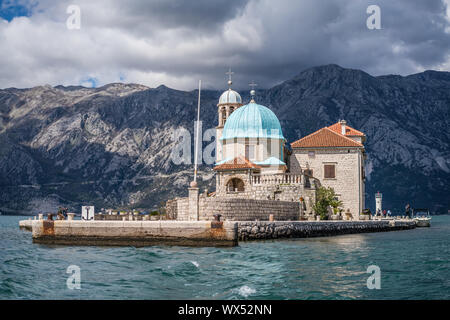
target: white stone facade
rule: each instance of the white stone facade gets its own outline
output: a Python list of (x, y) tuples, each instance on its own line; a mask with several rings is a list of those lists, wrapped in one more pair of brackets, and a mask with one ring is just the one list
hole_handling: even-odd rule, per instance
[(242, 106), (242, 103), (238, 103), (234, 102), (232, 103), (225, 101), (223, 101), (218, 103), (218, 125), (216, 128), (216, 163), (224, 159), (225, 159), (225, 151), (221, 142), (220, 139), (222, 136), (223, 128), (227, 118), (237, 109)]
[[(290, 171), (294, 173), (304, 170), (312, 170), (312, 174), (315, 178), (319, 179), (322, 186), (328, 187), (332, 187), (342, 202), (344, 211), (349, 209), (355, 219), (358, 219), (359, 215), (365, 207), (364, 198), (365, 193), (364, 176), (364, 153), (363, 148), (329, 148), (294, 149), (290, 159)], [(325, 171), (324, 167), (328, 164), (335, 164), (335, 178), (325, 178)]]

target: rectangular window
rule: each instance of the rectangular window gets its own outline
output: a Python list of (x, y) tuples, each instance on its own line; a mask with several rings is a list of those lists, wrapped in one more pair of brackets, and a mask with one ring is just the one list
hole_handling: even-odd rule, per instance
[(315, 156), (315, 151), (309, 151), (308, 154), (309, 158), (314, 158)]
[(266, 148), (267, 152), (264, 158), (269, 157), (270, 157), (272, 153), (271, 146), (272, 148), (271, 142), (272, 141), (267, 139), (266, 142)]
[(334, 179), (335, 177), (335, 164), (325, 164), (324, 167), (324, 178), (327, 179)]
[(245, 158), (249, 160), (254, 160), (255, 158), (255, 145), (245, 145)]

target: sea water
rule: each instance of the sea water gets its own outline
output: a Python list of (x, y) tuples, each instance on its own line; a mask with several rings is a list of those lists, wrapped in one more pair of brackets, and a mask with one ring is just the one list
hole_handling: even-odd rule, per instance
[[(243, 242), (232, 248), (162, 246), (140, 247), (57, 246), (33, 244), (30, 232), (19, 229), (18, 222), (26, 217), (12, 216), (0, 216), (0, 299), (450, 299), (450, 216), (433, 216), (431, 227), (400, 231), (315, 238)], [(369, 266), (378, 266), (380, 271), (379, 283), (381, 289), (368, 289), (367, 279), (374, 275), (368, 271)], [(68, 285), (72, 273), (66, 273), (79, 267), (80, 290)]]

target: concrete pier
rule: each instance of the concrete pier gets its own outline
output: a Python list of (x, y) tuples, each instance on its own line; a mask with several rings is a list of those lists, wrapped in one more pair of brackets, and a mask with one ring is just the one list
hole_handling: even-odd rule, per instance
[(54, 221), (44, 220), (23, 220), (19, 222), (19, 227), (32, 231), (33, 242), (38, 243), (73, 245), (107, 245), (112, 246), (129, 245), (136, 246), (159, 245), (214, 246), (236, 246), (238, 241), (289, 238), (300, 238), (330, 236), (359, 233), (381, 232), (412, 229), (416, 227), (415, 220), (393, 220), (339, 221), (192, 221), (175, 221), (171, 220), (153, 221), (127, 221), (102, 221), (58, 220)]
[(28, 231), (32, 231), (32, 224), (33, 220), (22, 220), (20, 221), (19, 222), (19, 227), (20, 229), (24, 229)]
[(32, 232), (33, 242), (38, 243), (72, 245), (105, 245), (112, 246), (129, 245), (136, 246), (159, 245), (206, 246), (236, 246), (238, 231), (236, 222), (198, 221), (96, 221), (65, 221), (32, 220)]

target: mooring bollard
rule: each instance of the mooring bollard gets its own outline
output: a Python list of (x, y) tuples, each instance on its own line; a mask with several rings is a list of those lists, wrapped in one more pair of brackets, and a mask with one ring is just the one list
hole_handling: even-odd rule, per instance
[(75, 214), (76, 213), (67, 213), (67, 220), (69, 221), (73, 221)]
[(221, 214), (213, 214), (214, 219), (211, 223), (211, 228), (222, 228), (223, 226), (223, 222), (220, 222)]
[(274, 221), (274, 214), (270, 214), (269, 217), (269, 221), (272, 222)]
[(126, 221), (126, 217), (124, 215), (122, 218), (122, 221)]
[(43, 220), (43, 214), (41, 213), (37, 216), (39, 216), (39, 220)]

